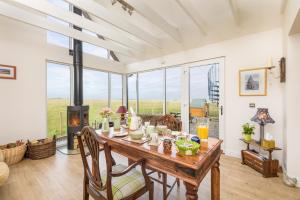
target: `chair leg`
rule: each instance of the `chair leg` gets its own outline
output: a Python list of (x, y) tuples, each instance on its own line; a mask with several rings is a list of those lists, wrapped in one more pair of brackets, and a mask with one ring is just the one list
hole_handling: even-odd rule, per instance
[(153, 197), (154, 193), (154, 184), (155, 183), (151, 182), (149, 190), (149, 200), (153, 200), (154, 199), (154, 195)]
[(88, 182), (86, 177), (84, 177), (83, 186), (83, 200), (89, 200), (89, 195), (87, 190)]
[(166, 173), (162, 173), (163, 177), (163, 200), (166, 200), (167, 198), (167, 174)]
[(179, 188), (180, 184), (180, 179), (178, 178), (176, 178), (177, 185)]

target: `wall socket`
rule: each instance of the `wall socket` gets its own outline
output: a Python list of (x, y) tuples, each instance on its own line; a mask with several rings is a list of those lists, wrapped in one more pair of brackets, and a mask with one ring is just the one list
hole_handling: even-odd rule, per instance
[(255, 108), (256, 107), (255, 103), (249, 103), (249, 107), (251, 108)]

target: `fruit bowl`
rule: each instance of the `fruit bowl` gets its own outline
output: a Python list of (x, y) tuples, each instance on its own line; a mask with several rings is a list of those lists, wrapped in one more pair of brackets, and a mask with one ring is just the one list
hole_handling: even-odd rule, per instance
[(199, 150), (200, 144), (197, 143), (193, 141), (178, 140), (175, 142), (176, 148), (177, 150), (179, 155), (185, 155), (189, 156), (191, 155), (195, 155), (197, 154)]

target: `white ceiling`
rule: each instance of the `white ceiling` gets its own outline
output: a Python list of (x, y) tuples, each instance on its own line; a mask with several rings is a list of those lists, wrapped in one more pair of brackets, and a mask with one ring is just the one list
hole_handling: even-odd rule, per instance
[[(89, 25), (84, 20), (78, 25), (90, 27), (92, 32), (102, 33), (106, 39), (105, 47), (121, 48), (122, 51), (116, 52), (121, 61), (126, 64), (160, 56), (206, 45), (252, 33), (268, 30), (281, 26), (282, 13), (287, 0), (150, 0), (124, 0), (133, 6), (135, 10), (131, 16), (123, 10), (119, 3), (112, 5), (111, 0), (65, 0), (87, 11), (88, 11), (93, 21), (97, 23), (99, 27)], [(43, 14), (52, 15), (53, 14), (63, 18), (65, 15), (58, 12), (45, 11), (45, 7), (44, 0), (2, 0), (20, 8), (35, 14), (38, 11)], [(89, 42), (94, 41), (88, 38)], [(124, 41), (129, 41), (124, 45)], [(132, 56), (128, 55), (130, 51)], [(100, 45), (98, 41), (96, 45)]]

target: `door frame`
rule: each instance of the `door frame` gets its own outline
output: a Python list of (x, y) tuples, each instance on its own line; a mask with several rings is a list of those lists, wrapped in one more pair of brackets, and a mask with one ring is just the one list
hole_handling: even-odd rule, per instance
[(181, 85), (181, 91), (185, 91), (187, 92), (182, 92), (181, 101), (181, 118), (183, 125), (183, 129), (185, 132), (189, 132), (189, 118), (190, 96), (190, 69), (194, 67), (211, 64), (216, 63), (220, 64), (219, 65), (219, 119), (219, 139), (223, 140), (224, 141), (222, 147), (225, 148), (225, 119), (224, 115), (225, 111), (225, 63), (225, 57), (219, 57), (221, 58), (216, 58), (199, 61), (191, 62), (186, 64), (178, 65), (182, 67), (181, 80), (182, 84)]

